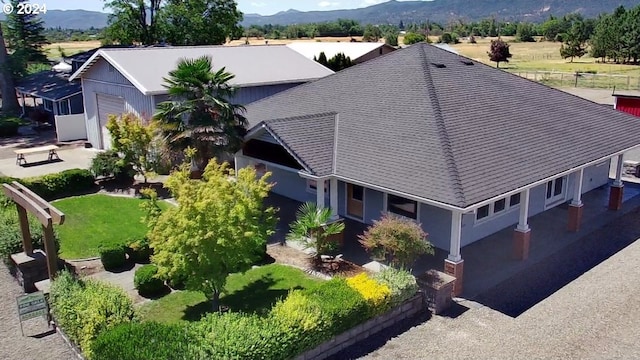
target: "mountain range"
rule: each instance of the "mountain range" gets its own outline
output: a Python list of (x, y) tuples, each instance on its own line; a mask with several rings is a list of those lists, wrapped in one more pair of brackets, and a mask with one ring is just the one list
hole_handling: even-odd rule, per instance
[[(242, 26), (273, 24), (284, 25), (332, 21), (342, 18), (355, 20), (363, 23), (380, 24), (419, 23), (427, 20), (444, 24), (455, 20), (474, 21), (492, 17), (504, 21), (521, 21), (540, 22), (548, 19), (550, 15), (559, 16), (577, 12), (589, 18), (596, 17), (602, 13), (609, 13), (621, 5), (630, 8), (640, 5), (640, 0), (444, 0), (422, 1), (398, 1), (394, 0), (359, 9), (304, 12), (292, 9), (267, 16), (256, 14), (245, 14)], [(101, 12), (81, 10), (48, 10), (46, 14), (41, 15), (47, 28), (85, 29), (106, 27), (109, 15)], [(0, 14), (0, 21), (5, 19), (5, 14)]]

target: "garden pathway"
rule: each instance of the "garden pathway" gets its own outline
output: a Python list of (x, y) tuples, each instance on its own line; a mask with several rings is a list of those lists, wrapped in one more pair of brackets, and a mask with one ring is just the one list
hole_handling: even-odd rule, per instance
[(46, 359), (65, 360), (78, 359), (59, 335), (48, 330), (46, 322), (42, 318), (32, 319), (23, 323), (26, 336), (22, 336), (17, 312), (16, 297), (23, 294), (21, 289), (4, 264), (0, 262), (0, 360), (39, 360)]

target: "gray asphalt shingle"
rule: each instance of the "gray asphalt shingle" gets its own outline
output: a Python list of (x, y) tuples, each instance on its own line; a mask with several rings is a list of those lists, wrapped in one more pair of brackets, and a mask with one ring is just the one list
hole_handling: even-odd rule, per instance
[[(417, 44), (256, 102), (247, 106), (247, 117), (252, 125), (271, 119), (294, 118), (323, 113), (336, 113), (336, 139), (325, 138), (327, 148), (335, 141), (337, 153), (333, 171), (336, 175), (460, 207), (465, 207), (638, 145), (640, 141), (640, 124), (637, 118), (426, 44)], [(313, 133), (295, 140), (302, 149), (305, 142), (313, 140), (313, 148), (319, 147)], [(282, 137), (287, 144), (301, 134), (293, 133)], [(306, 162), (311, 153), (305, 152), (301, 157)]]

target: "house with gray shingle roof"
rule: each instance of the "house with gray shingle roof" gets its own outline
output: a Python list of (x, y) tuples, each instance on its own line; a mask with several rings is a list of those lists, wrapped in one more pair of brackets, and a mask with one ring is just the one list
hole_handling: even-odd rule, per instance
[(137, 48), (103, 48), (92, 54), (82, 66), (71, 76), (70, 80), (81, 79), (84, 96), (84, 106), (88, 140), (95, 148), (106, 149), (110, 148), (110, 139), (106, 124), (110, 114), (132, 113), (144, 118), (150, 117), (154, 114), (159, 103), (168, 100), (168, 91), (164, 85), (169, 72), (177, 67), (180, 60), (208, 56), (212, 58), (215, 72), (222, 67), (235, 76), (231, 83), (238, 90), (232, 102), (243, 105), (334, 73), (329, 69), (283, 45), (276, 46), (243, 46), (239, 47), (219, 46), (159, 47)]
[(461, 248), (507, 227), (515, 226), (514, 251), (521, 260), (527, 257), (530, 238), (529, 217), (569, 201), (568, 229), (579, 231), (583, 205), (581, 198), (584, 193), (608, 184), (611, 159), (618, 158), (617, 177), (611, 188), (610, 208), (620, 209), (622, 196), (621, 167), (622, 154), (640, 144), (640, 130), (634, 117), (427, 44), (417, 44), (248, 105), (247, 117), (252, 127), (243, 150), (236, 154), (236, 167), (253, 166), (273, 173), (274, 192), (299, 201), (316, 201), (320, 206), (330, 206), (336, 216), (371, 223), (387, 212), (414, 219), (420, 223), (435, 246), (450, 251), (444, 270), (460, 278), (462, 270)]

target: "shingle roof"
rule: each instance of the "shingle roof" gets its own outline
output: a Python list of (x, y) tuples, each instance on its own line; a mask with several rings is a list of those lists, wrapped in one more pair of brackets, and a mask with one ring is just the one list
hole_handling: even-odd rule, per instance
[[(463, 208), (614, 154), (640, 144), (640, 127), (635, 117), (480, 63), (426, 44), (417, 44), (347, 69), (336, 74), (286, 91), (247, 105), (247, 117), (252, 125), (267, 120), (333, 112), (337, 113), (335, 142), (336, 160), (333, 173), (339, 176)], [(293, 141), (284, 135), (283, 142)], [(328, 148), (331, 141), (325, 140)]]
[(331, 174), (333, 167), (333, 147), (336, 122), (336, 113), (330, 113), (328, 114), (320, 114), (284, 119), (269, 120), (265, 122), (265, 126), (291, 151), (304, 163), (303, 166), (309, 169), (315, 175), (322, 175)]
[(235, 78), (231, 81), (232, 85), (240, 87), (269, 85), (285, 83), (305, 82), (317, 79), (332, 74), (331, 70), (313, 61), (282, 45), (271, 46), (203, 46), (132, 48), (106, 48), (98, 50), (77, 72), (72, 75), (72, 79), (82, 76), (99, 58), (103, 58), (113, 66), (145, 95), (158, 94), (164, 94), (168, 92), (164, 85), (164, 79), (171, 70), (175, 69), (181, 59), (208, 56), (212, 57), (215, 70), (225, 67), (227, 72), (234, 74)]
[(44, 71), (27, 76), (20, 80), (16, 85), (16, 90), (21, 93), (53, 101), (57, 101), (82, 92), (80, 81), (69, 82), (69, 73), (59, 72), (50, 70)]
[(337, 53), (342, 53), (353, 61), (357, 61), (357, 59), (373, 51), (382, 47), (391, 47), (385, 43), (363, 42), (302, 42), (298, 41), (286, 45), (292, 49), (310, 59), (318, 56), (323, 51), (328, 59), (334, 57)]

